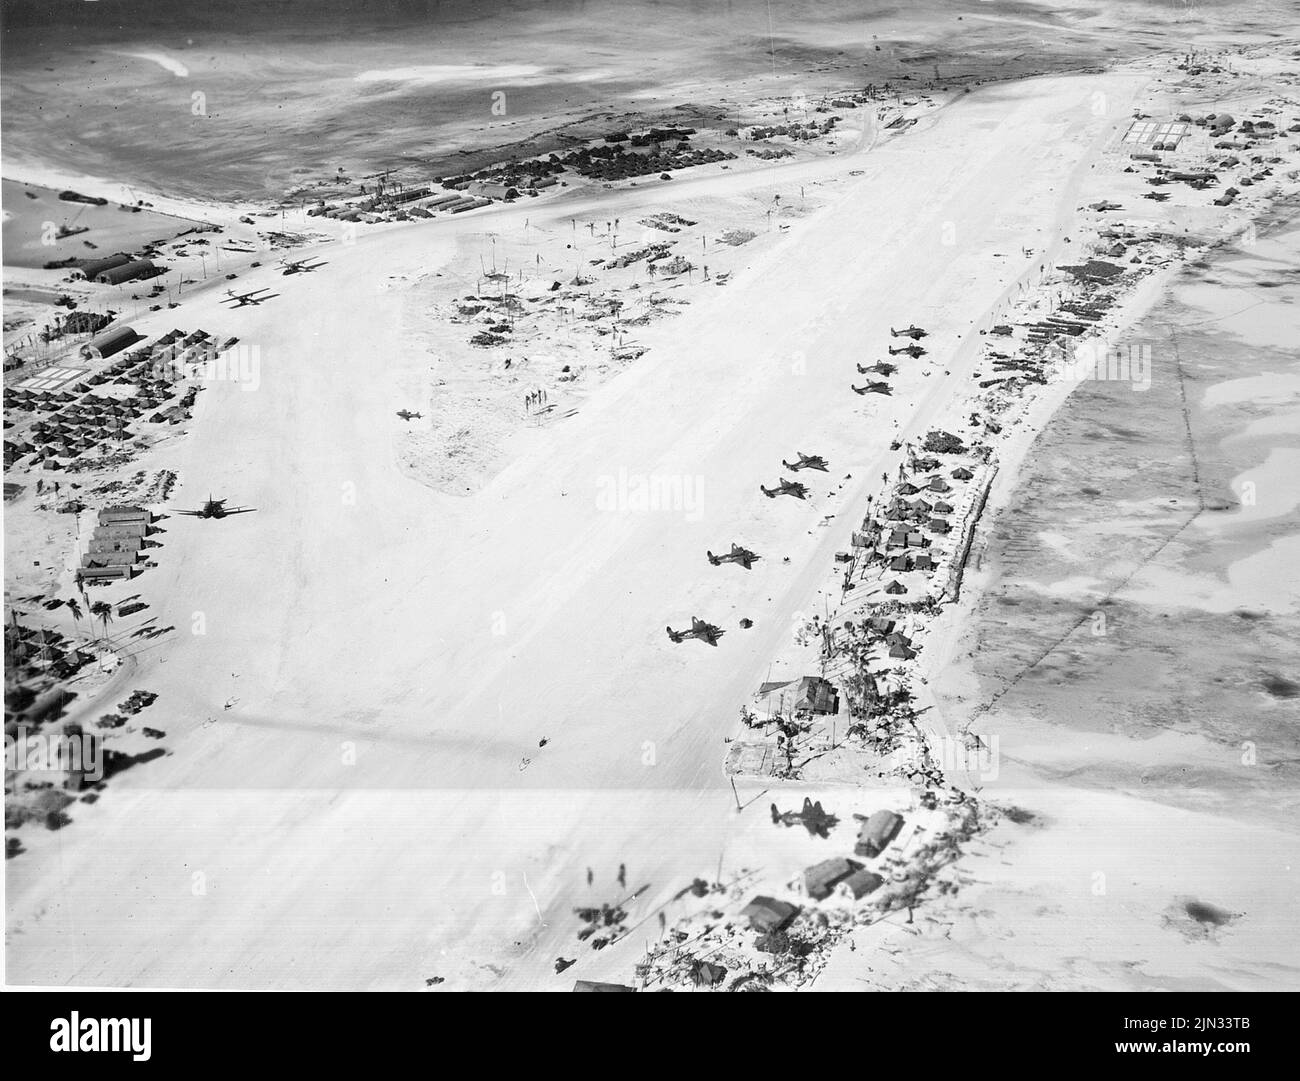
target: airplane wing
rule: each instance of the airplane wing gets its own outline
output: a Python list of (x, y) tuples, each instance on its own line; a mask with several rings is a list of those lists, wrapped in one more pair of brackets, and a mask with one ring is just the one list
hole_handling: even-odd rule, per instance
[(254, 512), (258, 508), (244, 507), (223, 510), (226, 516), (227, 515), (242, 513)]
[(179, 515), (196, 516), (201, 516), (203, 512), (195, 510), (179, 510), (171, 512)]

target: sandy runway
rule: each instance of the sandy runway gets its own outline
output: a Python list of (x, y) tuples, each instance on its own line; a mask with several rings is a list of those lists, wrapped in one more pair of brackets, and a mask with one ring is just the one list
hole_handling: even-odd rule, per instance
[[(1020, 249), (1046, 250), (1074, 211), (1071, 184), (1140, 81), (1129, 75), (1084, 75), (978, 89), (900, 142), (875, 148), (836, 203), (797, 225), (753, 267), (664, 329), (647, 330), (648, 356), (589, 397), (580, 413), (468, 500), (436, 495), (395, 468), (389, 379), (424, 360), (404, 353), (399, 310), (412, 277), (435, 271), (439, 257), (419, 230), (393, 229), (359, 241), (277, 301), (240, 316), (237, 333), (262, 349), (261, 389), (210, 386), (180, 457), (180, 503), (224, 493), (259, 510), (214, 529), (196, 519), (167, 520), (167, 557), (156, 575), (162, 619), (183, 629), (166, 658), (142, 657), (132, 682), (163, 693), (174, 755), (116, 781), (77, 830), (34, 838), (33, 857), (10, 866), (10, 979), (19, 982), (201, 986), (411, 987), (437, 963), (461, 986), (568, 986), (550, 973), (583, 866), (624, 861), (655, 898), (712, 866), (734, 823), (721, 739), (856, 519), (891, 456), (890, 440), (921, 434), (974, 361), (965, 344), (1027, 264)], [(903, 376), (890, 400), (850, 394), (856, 363), (880, 359), (890, 326), (916, 321), (932, 328), (933, 363)], [(689, 482), (698, 502), (642, 512), (603, 505), (599, 494), (621, 475)], [(796, 448), (831, 459), (807, 502), (761, 497)], [(698, 614), (726, 628), (718, 647), (669, 643), (663, 629)], [(708, 567), (703, 552), (736, 539), (765, 555), (751, 573)], [(211, 299), (186, 306), (193, 325), (225, 320)], [(701, 181), (722, 190), (756, 182), (738, 175)], [(1007, 253), (1001, 275), (988, 272), (988, 251)], [(545, 212), (558, 224), (574, 209), (558, 202)], [(201, 612), (205, 634), (185, 634)]]

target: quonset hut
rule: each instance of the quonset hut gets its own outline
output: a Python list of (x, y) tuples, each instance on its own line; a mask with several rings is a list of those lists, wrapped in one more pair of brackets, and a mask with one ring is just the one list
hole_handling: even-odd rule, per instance
[(86, 359), (97, 360), (111, 356), (134, 344), (141, 337), (130, 326), (121, 325), (110, 329), (81, 348), (81, 356)]
[(117, 266), (111, 267), (97, 274), (94, 280), (103, 284), (116, 285), (139, 278), (152, 275), (156, 269), (153, 263), (148, 258), (129, 261)]
[(79, 276), (92, 281), (96, 280), (100, 274), (112, 269), (123, 266), (132, 262), (131, 256), (122, 253), (117, 253), (113, 255), (95, 260), (87, 261), (73, 271), (74, 276)]

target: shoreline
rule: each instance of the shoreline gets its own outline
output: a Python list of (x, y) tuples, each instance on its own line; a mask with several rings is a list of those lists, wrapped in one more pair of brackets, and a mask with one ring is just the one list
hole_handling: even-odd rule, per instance
[[(1082, 382), (1067, 378), (1058, 387), (1034, 395), (1014, 413), (1015, 436), (1001, 441), (995, 458), (997, 473), (984, 513), (975, 525), (977, 560), (988, 545), (988, 537), (1015, 501), (1027, 476), (1026, 464), (1029, 453), (1053, 423)], [(1181, 248), (1178, 257), (1144, 278), (1117, 306), (1118, 315), (1101, 337), (1088, 342), (1107, 356), (1116, 345), (1144, 323), (1153, 310), (1167, 302), (1189, 265), (1197, 265), (1241, 235), (1240, 220), (1221, 226), (1217, 235)], [(958, 643), (967, 640), (977, 621), (976, 613), (988, 594), (988, 574), (977, 572), (974, 587), (939, 617), (921, 649), (922, 684), (952, 682), (948, 670)], [(986, 741), (971, 732), (987, 709), (1005, 692), (1001, 689), (991, 698), (983, 697), (979, 703), (964, 701), (956, 709), (949, 693), (947, 707), (962, 715), (955, 728), (941, 720), (938, 734), (920, 737), (925, 742), (957, 739), (962, 745), (982, 747)], [(1248, 221), (1265, 225), (1275, 214), (1284, 215), (1297, 196), (1295, 187), (1252, 207)], [(1014, 789), (996, 797), (993, 805), (1018, 813), (1018, 809), (1004, 800), (1016, 798)], [(926, 709), (939, 710), (939, 699), (927, 688), (920, 699)], [(993, 776), (997, 775), (998, 744), (995, 736), (992, 748)], [(826, 621), (828, 626), (844, 616), (839, 609)], [(972, 775), (968, 782), (978, 794), (980, 787)], [(1076, 798), (1088, 799), (1087, 790), (1077, 790)], [(857, 935), (849, 937), (856, 948)]]
[[(749, 127), (759, 123), (758, 117), (772, 117), (773, 106), (785, 99), (779, 85), (799, 78), (798, 74), (783, 72), (778, 76), (752, 75), (741, 77), (740, 87), (711, 101), (688, 101), (675, 106), (648, 103), (659, 98), (640, 95), (647, 103), (637, 108), (635, 98), (620, 99), (620, 107), (596, 111), (577, 106), (551, 119), (535, 121), (552, 125), (521, 138), (506, 138), (387, 171), (397, 174), (408, 172), (420, 177), (445, 173), (469, 173), (519, 159), (542, 157), (598, 139), (601, 133), (620, 128), (638, 129), (659, 124), (698, 123), (701, 131), (716, 134), (729, 126)], [(279, 193), (270, 190), (263, 196), (199, 198), (80, 172), (20, 154), (16, 161), (11, 156), (3, 165), (3, 178), (55, 190), (70, 188), (120, 204), (127, 188), (146, 198), (157, 211), (216, 224), (242, 214), (256, 214), (280, 208), (289, 192), (302, 189), (292, 184)], [(1036, 80), (1137, 69), (1160, 62), (1159, 54), (1110, 59), (1101, 64), (1064, 57), (1058, 65), (1008, 73), (980, 68), (935, 82), (928, 80), (893, 83), (898, 99), (938, 95), (946, 105), (979, 87), (1013, 86)], [(824, 76), (811, 95), (825, 102), (851, 96), (863, 88), (846, 73)], [(692, 84), (690, 98), (702, 97), (710, 84)], [(743, 123), (731, 121), (732, 110), (739, 108)], [(455, 130), (447, 136), (455, 145)]]
[[(762, 808), (736, 827), (716, 758), (746, 674), (790, 635), (782, 617), (821, 603), (813, 594), (876, 472), (894, 423), (924, 435), (982, 398), (969, 381), (993, 326), (1041, 259), (1054, 277), (1060, 238), (1017, 268), (995, 264), (989, 252), (1030, 232), (1010, 207), (985, 216), (986, 186), (1004, 187), (1019, 165), (1011, 159), (1067, 113), (1078, 129), (1101, 129), (1069, 179), (1102, 184), (1083, 167), (1116, 122), (1079, 113), (1078, 94), (1093, 83), (1060, 79), (1050, 109), (1023, 87), (1015, 116), (1032, 131), (1003, 131), (990, 151), (964, 121), (996, 123), (1008, 107), (976, 94), (957, 119), (932, 109), (967, 145), (949, 161), (952, 188), (900, 193), (899, 223), (872, 223), (869, 246), (844, 230), (855, 206), (885, 190), (886, 178), (855, 178), (846, 153), (807, 212), (797, 209), (787, 172), (705, 177), (536, 205), (537, 228), (550, 230), (530, 283), (540, 297), (597, 254), (609, 262), (620, 238), (595, 231), (605, 216), (711, 212), (696, 233), (663, 235), (691, 248), (744, 219), (759, 222), (774, 190), (795, 206), (755, 248), (742, 247), (723, 289), (694, 277), (655, 287), (699, 300), (645, 335), (650, 353), (622, 380), (613, 366), (585, 388), (566, 436), (528, 435), (463, 513), (448, 515), (392, 464), (411, 431), (391, 418), (396, 405), (419, 408), (439, 342), (411, 344), (403, 306), (428, 283), (426, 234), (399, 225), (365, 234), (317, 274), (274, 283), (297, 308), (319, 313), (311, 340), (295, 336), (272, 307), (231, 316), (211, 294), (194, 299), (183, 320), (265, 344), (267, 394), (241, 400), (214, 386), (180, 455), (187, 501), (207, 483), (260, 511), (202, 535), (174, 526), (176, 556), (137, 588), (159, 593), (163, 618), (184, 620), (198, 591), (216, 629), (209, 643), (177, 641), (144, 677), (176, 711), (177, 760), (112, 790), (70, 837), (69, 874), (94, 882), (95, 839), (147, 811), (152, 841), (176, 846), (165, 812), (197, 780), (206, 792), (235, 777), (247, 804), (282, 819), (307, 875), (331, 865), (331, 831), (365, 829), (376, 808), (360, 796), (289, 812), (265, 791), (287, 767), (305, 788), (336, 793), (386, 785), (430, 791), (454, 776), (472, 793), (452, 817), (467, 830), (502, 791), (527, 796), (599, 774), (613, 793), (590, 805), (625, 817), (617, 840), (565, 820), (554, 836), (492, 836), (454, 868), (436, 851), (393, 862), (382, 850), (365, 857), (363, 891), (417, 873), (452, 896), (472, 896), (486, 860), (513, 876), (499, 907), (444, 929), (428, 903), (413, 904), (398, 932), (425, 934), (418, 964), (438, 964), (437, 945), (448, 943), (457, 984), (544, 982), (550, 950), (574, 948), (559, 919), (574, 897), (567, 879), (593, 851), (611, 867), (641, 846), (656, 875), (644, 905), (670, 898), (687, 866), (740, 832), (771, 838)], [(598, 514), (591, 485), (614, 468), (686, 476), (708, 468), (710, 502), (699, 521)], [(573, 334), (541, 353), (523, 333), (493, 354), (464, 349), (471, 327), (457, 324), (444, 349), (512, 402), (541, 375), (560, 377)], [(1011, 436), (997, 442), (1000, 470), (980, 527), (985, 533), (1009, 503), (1035, 440), (1076, 387), (1030, 389)], [(890, 399), (846, 397), (853, 365), (907, 319), (931, 326), (931, 359), (902, 369)], [(483, 231), (515, 226), (510, 242), (524, 249), (532, 238), (517, 209), (449, 228), (457, 271), (441, 284), (449, 299), (463, 305), (476, 254), (497, 253)], [(665, 813), (669, 829), (698, 830), (680, 859), (645, 842), (666, 828), (624, 795), (645, 788), (644, 743), (663, 751), (661, 776), (686, 795)], [(1028, 219), (1068, 230), (1075, 259), (1086, 255), (1075, 204), (1103, 192), (1057, 194), (1060, 164), (1045, 156)], [(837, 459), (807, 501), (762, 499), (757, 485), (774, 483), (782, 453), (823, 450)], [(695, 612), (728, 622), (727, 640), (715, 651), (664, 642), (661, 628)], [(700, 571), (705, 545), (724, 544), (728, 533), (764, 552), (754, 573)], [(339, 687), (350, 652), (337, 652), (356, 627), (385, 628), (387, 649)], [(230, 872), (273, 858), (271, 834), (246, 821), (219, 843), (239, 850)], [(261, 597), (275, 598), (289, 635), (250, 619), (245, 598), (228, 596), (220, 575), (235, 573)], [(624, 267), (604, 270), (581, 303), (642, 296), (651, 288)], [(358, 771), (341, 775), (317, 747), (344, 732), (371, 740)], [(1105, 334), (1121, 338), (1172, 270), (1146, 273)], [(104, 954), (103, 970), (157, 979), (163, 955), (137, 960), (126, 937)], [(34, 941), (57, 944), (53, 920), (75, 917), (88, 900), (69, 883), (50, 922), (23, 917)], [(779, 889), (805, 852), (792, 830), (763, 872)], [(949, 213), (975, 240), (950, 258), (931, 249)], [(924, 636), (921, 673), (960, 637), (941, 634), (941, 618)], [(581, 640), (600, 679), (573, 685), (571, 644)], [(584, 975), (621, 966), (636, 943), (585, 958)], [(843, 819), (885, 797), (866, 785), (841, 799)], [(368, 563), (380, 515), (393, 547), (383, 569)], [(335, 505), (337, 478), (356, 484), (363, 514)], [(347, 971), (383, 981), (409, 978), (353, 958)], [(814, 380), (791, 365), (791, 347), (818, 352)], [(792, 303), (798, 285), (830, 295), (821, 310)], [(909, 144), (888, 142), (884, 165), (909, 169)], [(186, 669), (222, 672), (219, 686), (186, 686)], [(41, 899), (40, 871), (24, 867), (27, 903)], [(544, 844), (559, 855), (538, 880), (535, 847)], [(304, 888), (297, 874), (276, 887), (285, 906)], [(949, 612), (973, 611), (982, 590), (977, 582)], [(506, 965), (491, 978), (481, 972), (480, 951)], [(1121, 74), (1103, 76), (1118, 98), (1130, 91)], [(592, 231), (579, 249), (575, 202)], [(512, 885), (521, 869), (535, 871), (526, 895)], [(917, 278), (890, 282), (891, 258)], [(312, 574), (333, 582), (329, 598), (317, 597)], [(661, 709), (666, 686), (688, 709)], [(559, 313), (534, 324), (558, 338)], [(741, 614), (759, 616), (748, 636), (734, 625)], [(872, 312), (855, 311), (868, 287), (875, 290)], [(129, 853), (132, 868), (149, 867), (147, 851)], [(246, 457), (212, 453), (224, 446), (251, 448)], [(470, 666), (478, 676), (470, 687), (453, 677)], [(301, 625), (319, 629), (311, 643), (292, 632)], [(357, 376), (356, 356), (381, 358)], [(983, 318), (962, 326), (978, 300)], [(303, 464), (325, 463), (324, 481)], [(615, 699), (630, 716), (609, 717)], [(1042, 283), (1022, 293), (1043, 300)]]
[(149, 204), (149, 208), (159, 213), (207, 224), (226, 224), (243, 214), (264, 209), (259, 203), (200, 200), (169, 195), (161, 191), (148, 190), (98, 177), (66, 171), (49, 165), (32, 163), (14, 163), (6, 159), (3, 165), (3, 178), (16, 184), (33, 186), (56, 192), (70, 189), (95, 198), (103, 198), (113, 205), (133, 205), (133, 201), (122, 198), (128, 187)]
[[(1073, 402), (1023, 448), (1021, 478), (1002, 495), (1004, 516), (1035, 510), (1031, 525), (990, 520), (982, 530), (987, 566), (980, 568), (981, 592), (956, 612), (940, 651), (930, 657), (938, 698), (1001, 751), (1001, 773), (985, 783), (985, 797), (1025, 811), (1027, 825), (1004, 832), (1001, 844), (975, 851), (967, 869), (970, 904), (940, 903), (888, 986), (901, 990), (909, 979), (948, 989), (1015, 987), (981, 974), (1026, 963), (1025, 945), (1003, 940), (973, 914), (980, 906), (996, 907), (1028, 938), (1074, 927), (1082, 940), (1099, 913), (1114, 921), (1115, 939), (1141, 942), (1142, 966), (1125, 973), (1110, 941), (1092, 957), (1079, 950), (1072, 980), (1056, 974), (1043, 990), (1161, 988), (1173, 968), (1196, 966), (1225, 990), (1261, 990), (1300, 985), (1300, 957), (1275, 945), (1293, 916), (1282, 882), (1268, 870), (1295, 854), (1294, 789), (1279, 763), (1289, 762), (1290, 738), (1268, 726), (1287, 722), (1286, 700), (1233, 708), (1225, 697), (1260, 663), (1286, 671), (1283, 639), (1258, 647), (1203, 648), (1198, 593), (1171, 585), (1174, 573), (1210, 575), (1202, 588), (1228, 590), (1214, 572), (1235, 555), (1218, 534), (1237, 527), (1213, 505), (1199, 538), (1191, 531), (1144, 590), (1080, 577), (1066, 594), (1082, 610), (1105, 611), (1154, 686), (1146, 697), (1159, 697), (1182, 653), (1192, 664), (1189, 705), (1167, 704), (1163, 715), (1150, 716), (1142, 699), (1114, 704), (1119, 716), (1103, 725), (1104, 708), (1086, 705), (1107, 692), (1094, 658), (1104, 643), (1079, 630), (1030, 691), (1015, 687), (1006, 643), (1028, 636), (1035, 652), (1049, 629), (1040, 626), (1050, 593), (1028, 614), (1039, 589), (1072, 567), (1037, 570), (1022, 549), (1044, 518), (1078, 531), (1079, 506), (1053, 511), (1053, 500), (1068, 500), (1071, 478), (1052, 485), (1048, 464), (1072, 448), (1089, 453), (1079, 434), (1098, 419), (1156, 408), (1151, 403), (1116, 411), (1111, 400)], [(1238, 263), (1268, 264), (1231, 236), (1184, 263), (1150, 303), (1138, 308), (1128, 330), (1150, 335), (1162, 313), (1186, 311), (1184, 295), (1201, 295), (1205, 313), (1223, 313), (1237, 332), (1244, 328), (1217, 285), (1199, 285), (1201, 267), (1216, 282)], [(1241, 380), (1261, 364), (1212, 362), (1201, 356), (1186, 377), (1204, 399), (1193, 404), (1193, 429), (1208, 476), (1173, 489), (1181, 502), (1202, 492), (1212, 504), (1223, 485), (1224, 418), (1210, 428), (1212, 387)], [(1145, 503), (1118, 483), (1114, 475), (1093, 480), (1116, 520), (1109, 533), (1133, 544), (1133, 514)], [(1177, 655), (1136, 612), (1161, 609), (1185, 616)], [(1294, 241), (1297, 201), (1294, 192), (1256, 218), (1263, 236), (1284, 228)], [(1116, 551), (1119, 575), (1144, 548), (1160, 551), (1176, 520), (1143, 534), (1136, 552)], [(1099, 573), (1090, 536), (1070, 533), (1079, 549), (1073, 574)], [(1106, 831), (1143, 821), (1143, 833), (1124, 849), (1106, 848)], [(1295, 625), (1295, 609), (1281, 606), (1259, 617), (1284, 638)], [(1268, 746), (1266, 772), (1242, 771), (1241, 747)], [(1221, 929), (1199, 925), (1190, 912), (1200, 903), (1230, 914)], [(1258, 831), (1249, 857), (1227, 859), (1232, 837), (1247, 829)], [(1062, 678), (1074, 680), (1079, 705), (1072, 714), (1059, 710)], [(1177, 424), (1149, 436), (1154, 452), (1177, 441)], [(1266, 956), (1281, 970), (1268, 980), (1249, 967)], [(1061, 863), (1065, 844), (1080, 851), (1082, 869)], [(1189, 831), (1208, 841), (1211, 852), (1184, 848)], [(1228, 591), (1229, 604), (1254, 608), (1249, 598)], [(1022, 464), (1032, 447), (1046, 457), (1031, 467)], [(1256, 470), (1249, 468), (1230, 484), (1234, 494)], [(1239, 358), (1253, 351), (1240, 337), (1232, 347)], [(1272, 349), (1286, 347), (1273, 324)], [(1040, 537), (1030, 554), (1051, 551)], [(1060, 908), (1049, 929), (1043, 912)], [(1025, 490), (1029, 483), (1047, 486), (1035, 496)], [(1287, 310), (1282, 297), (1274, 299), (1274, 314)], [(1115, 892), (1124, 912), (1105, 900)], [(1285, 411), (1284, 396), (1270, 412)], [(1205, 950), (1225, 955), (1218, 963)]]

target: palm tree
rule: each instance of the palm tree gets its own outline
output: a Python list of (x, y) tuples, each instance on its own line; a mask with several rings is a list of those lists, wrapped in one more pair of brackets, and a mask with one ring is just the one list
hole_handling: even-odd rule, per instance
[(90, 612), (93, 617), (97, 617), (102, 620), (104, 631), (104, 636), (107, 637), (107, 625), (112, 621), (113, 615), (112, 605), (106, 601), (96, 601), (90, 605)]

